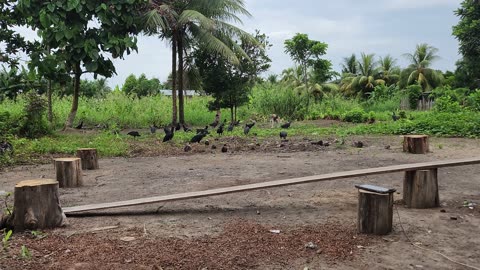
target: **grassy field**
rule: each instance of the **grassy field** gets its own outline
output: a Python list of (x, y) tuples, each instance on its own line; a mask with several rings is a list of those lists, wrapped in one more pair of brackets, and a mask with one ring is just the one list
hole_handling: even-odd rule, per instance
[[(83, 133), (74, 132), (68, 133), (58, 132), (70, 109), (70, 98), (54, 98), (54, 120), (50, 135), (34, 139), (23, 138), (9, 132), (9, 126), (22, 121), (27, 99), (21, 96), (15, 101), (6, 100), (1, 103), (0, 114), (4, 120), (0, 116), (0, 130), (5, 130), (0, 139), (12, 142), (16, 154), (0, 156), (0, 166), (25, 163), (36, 163), (46, 156), (55, 155), (72, 155), (79, 147), (96, 147), (103, 156), (130, 156), (135, 148), (140, 144), (148, 150), (149, 145), (162, 145), (163, 130), (154, 135), (149, 134), (148, 127), (152, 124), (163, 126), (170, 122), (171, 112), (171, 98), (163, 96), (153, 96), (139, 99), (127, 96), (120, 92), (112, 92), (103, 99), (81, 99), (76, 122), (84, 121), (86, 127), (91, 128), (98, 124), (107, 125), (108, 129), (88, 131)], [(476, 138), (480, 136), (480, 113), (468, 110), (457, 110), (453, 112), (441, 112), (434, 110), (425, 112), (407, 111), (404, 119), (394, 122), (391, 116), (392, 111), (398, 111), (399, 97), (375, 102), (361, 102), (355, 99), (347, 99), (337, 96), (329, 96), (311, 106), (307, 110), (301, 105), (302, 100), (290, 95), (286, 99), (278, 93), (260, 97), (257, 92), (253, 92), (251, 102), (239, 109), (238, 115), (244, 124), (255, 119), (259, 123), (248, 136), (260, 139), (278, 137), (280, 128), (271, 128), (267, 121), (270, 112), (280, 109), (289, 110), (290, 105), (302, 113), (301, 117), (307, 120), (297, 121), (292, 117), (284, 116), (284, 120), (291, 119), (294, 123), (288, 132), (289, 137), (299, 136), (308, 137), (313, 139), (328, 135), (338, 138), (346, 138), (353, 135), (376, 134), (392, 135), (415, 134), (426, 134), (435, 136), (466, 137)], [(195, 97), (186, 100), (185, 118), (188, 124), (194, 127), (203, 127), (214, 120), (215, 113), (205, 109), (210, 97)], [(193, 133), (176, 132), (173, 142), (167, 145), (181, 147), (193, 137)], [(316, 119), (336, 119), (343, 120), (332, 126), (320, 126), (311, 121)], [(241, 138), (245, 137), (242, 126), (224, 136)], [(132, 129), (138, 129), (144, 135), (135, 140), (125, 134)], [(230, 120), (229, 110), (222, 110), (222, 118)], [(213, 129), (209, 138), (219, 137)], [(258, 101), (262, 98), (271, 100)], [(348, 123), (344, 121), (357, 122), (359, 123)], [(114, 130), (121, 132), (115, 135)]]

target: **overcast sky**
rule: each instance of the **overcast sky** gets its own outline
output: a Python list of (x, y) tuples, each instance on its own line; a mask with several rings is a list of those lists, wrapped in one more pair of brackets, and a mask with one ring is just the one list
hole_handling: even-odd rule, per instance
[[(242, 29), (253, 33), (256, 28), (268, 35), (273, 46), (268, 53), (272, 60), (272, 67), (266, 74), (279, 74), (284, 69), (295, 65), (284, 51), (283, 42), (297, 33), (307, 33), (311, 39), (328, 43), (328, 49), (325, 58), (332, 61), (334, 69), (338, 71), (343, 58), (354, 53), (374, 53), (378, 56), (389, 54), (398, 59), (398, 64), (403, 67), (407, 64), (401, 54), (413, 52), (417, 43), (427, 43), (439, 49), (438, 53), (441, 58), (434, 63), (433, 67), (442, 70), (453, 70), (455, 62), (459, 59), (457, 41), (451, 34), (453, 25), (457, 24), (458, 19), (453, 12), (460, 6), (461, 0), (339, 0), (329, 1), (307, 0), (245, 0), (248, 11), (252, 14), (252, 18), (244, 18)], [(118, 75), (108, 80), (111, 86), (123, 84), (126, 77), (132, 73), (138, 75), (144, 73), (149, 77), (156, 77), (165, 82), (171, 68), (171, 54), (166, 42), (153, 37), (139, 37), (139, 52), (126, 56), (124, 60), (114, 60)]]

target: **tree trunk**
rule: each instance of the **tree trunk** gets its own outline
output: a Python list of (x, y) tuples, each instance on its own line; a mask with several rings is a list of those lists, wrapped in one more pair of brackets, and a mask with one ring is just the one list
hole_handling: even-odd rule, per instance
[(232, 124), (235, 120), (234, 115), (234, 106), (233, 104), (230, 108), (231, 114), (231, 122)]
[(237, 120), (237, 107), (235, 104), (235, 110), (234, 111), (235, 117), (234, 118), (236, 122)]
[(437, 169), (433, 169), (429, 170), (407, 171), (405, 173), (403, 188), (403, 196), (404, 202), (408, 208), (416, 208), (420, 209), (425, 208), (432, 208), (440, 206), (439, 199), (439, 195), (437, 175)]
[(48, 82), (47, 96), (48, 108), (48, 120), (52, 126), (53, 124), (53, 117), (52, 100), (52, 80), (49, 79)]
[(14, 196), (14, 209), (10, 224), (14, 227), (15, 232), (20, 232), (26, 229), (33, 230), (59, 227), (66, 224), (66, 217), (63, 212), (59, 202), (58, 186), (59, 185), (57, 181), (50, 179), (41, 179), (37, 180), (31, 180), (19, 182), (15, 187)]
[(54, 160), (56, 174), (56, 178), (59, 183), (59, 188), (68, 187), (78, 187), (83, 185), (83, 178), (80, 158), (59, 158)]
[(357, 225), (359, 233), (375, 234), (380, 235), (388, 234), (392, 230), (393, 212), (393, 193), (382, 194), (359, 189), (358, 218)]
[(405, 135), (404, 138), (403, 147), (403, 151), (415, 154), (426, 154), (429, 150), (428, 136), (426, 135)]
[(75, 119), (78, 108), (78, 104), (80, 87), (80, 82), (81, 74), (80, 63), (75, 63), (75, 67), (74, 90), (73, 97), (72, 107), (69, 115), (65, 123), (64, 130), (67, 128), (71, 128), (73, 127), (73, 123)]
[(178, 48), (178, 91), (179, 97), (178, 95), (179, 103), (179, 120), (181, 124), (185, 124), (184, 113), (184, 88), (183, 90), (184, 84), (184, 73), (183, 52), (183, 37), (184, 36), (180, 35), (177, 42)]
[(176, 90), (177, 86), (177, 47), (176, 36), (174, 33), (172, 40), (172, 124), (176, 126), (177, 120), (177, 94)]
[(81, 149), (77, 149), (77, 157), (81, 159), (81, 162), (82, 170), (94, 170), (99, 169), (97, 150), (94, 148), (79, 148)]

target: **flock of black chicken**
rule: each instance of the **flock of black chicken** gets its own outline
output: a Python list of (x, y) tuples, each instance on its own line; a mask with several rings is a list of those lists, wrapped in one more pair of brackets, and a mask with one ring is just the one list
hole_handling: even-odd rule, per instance
[[(189, 142), (192, 143), (200, 143), (202, 140), (204, 138), (212, 132), (216, 132), (220, 136), (227, 132), (232, 132), (236, 127), (240, 126), (240, 121), (235, 121), (226, 126), (227, 121), (226, 119), (222, 122), (216, 120), (212, 123), (204, 128), (196, 129), (195, 133)], [(176, 132), (183, 130), (185, 132), (192, 132), (193, 134), (193, 129), (184, 124), (176, 123), (178, 124), (166, 126), (163, 129), (165, 134), (162, 141), (167, 142), (173, 139)], [(245, 124), (243, 130), (244, 134), (248, 135), (257, 122), (253, 121)], [(131, 131), (126, 134), (135, 138), (141, 136), (138, 131)], [(150, 133), (155, 134), (160, 127), (159, 127), (154, 124), (150, 126)], [(283, 130), (280, 133), (280, 138), (286, 141), (287, 135), (287, 131)], [(287, 122), (279, 126), (283, 129), (287, 129), (291, 126), (291, 122)], [(221, 148), (222, 152), (227, 152), (226, 144)], [(185, 151), (190, 151), (188, 150), (192, 148), (187, 144)]]

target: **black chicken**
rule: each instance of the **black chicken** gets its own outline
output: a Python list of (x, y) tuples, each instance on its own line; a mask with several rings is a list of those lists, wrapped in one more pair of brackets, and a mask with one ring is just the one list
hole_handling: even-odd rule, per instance
[(185, 124), (181, 125), (183, 126), (184, 132), (190, 132), (193, 130), (191, 129), (187, 126)]
[(288, 122), (283, 124), (282, 123), (281, 128), (288, 129), (290, 127), (291, 123), (292, 122)]
[(234, 123), (230, 123), (227, 129), (228, 132), (232, 132), (234, 128)]
[(395, 121), (399, 120), (401, 118), (394, 113), (396, 112), (392, 112), (392, 120)]
[(196, 129), (196, 133), (198, 134), (203, 133), (207, 133), (208, 135), (208, 125), (207, 127), (206, 125), (204, 129)]
[(156, 133), (156, 129), (158, 129), (154, 126), (156, 125), (152, 125), (151, 124), (150, 129), (151, 134), (152, 134)]
[(286, 140), (287, 136), (287, 132), (285, 131), (281, 131), (280, 134), (280, 138)]
[(177, 122), (176, 126), (175, 127), (176, 132), (177, 131), (181, 129), (181, 127), (180, 123)]
[(247, 135), (249, 133), (250, 129), (250, 128), (247, 124), (244, 128), (244, 134)]
[(135, 138), (138, 137), (140, 137), (140, 135), (138, 131), (131, 131), (126, 134)]
[(82, 129), (83, 127), (83, 121), (81, 121), (79, 125), (74, 128), (78, 129)]
[(174, 131), (175, 129), (172, 125), (171, 130), (168, 131), (168, 133), (166, 133), (163, 139), (163, 142), (166, 142), (172, 140), (172, 139), (174, 136)]
[(200, 143), (200, 141), (208, 134), (206, 133), (202, 132), (197, 134), (190, 140), (190, 143)]

